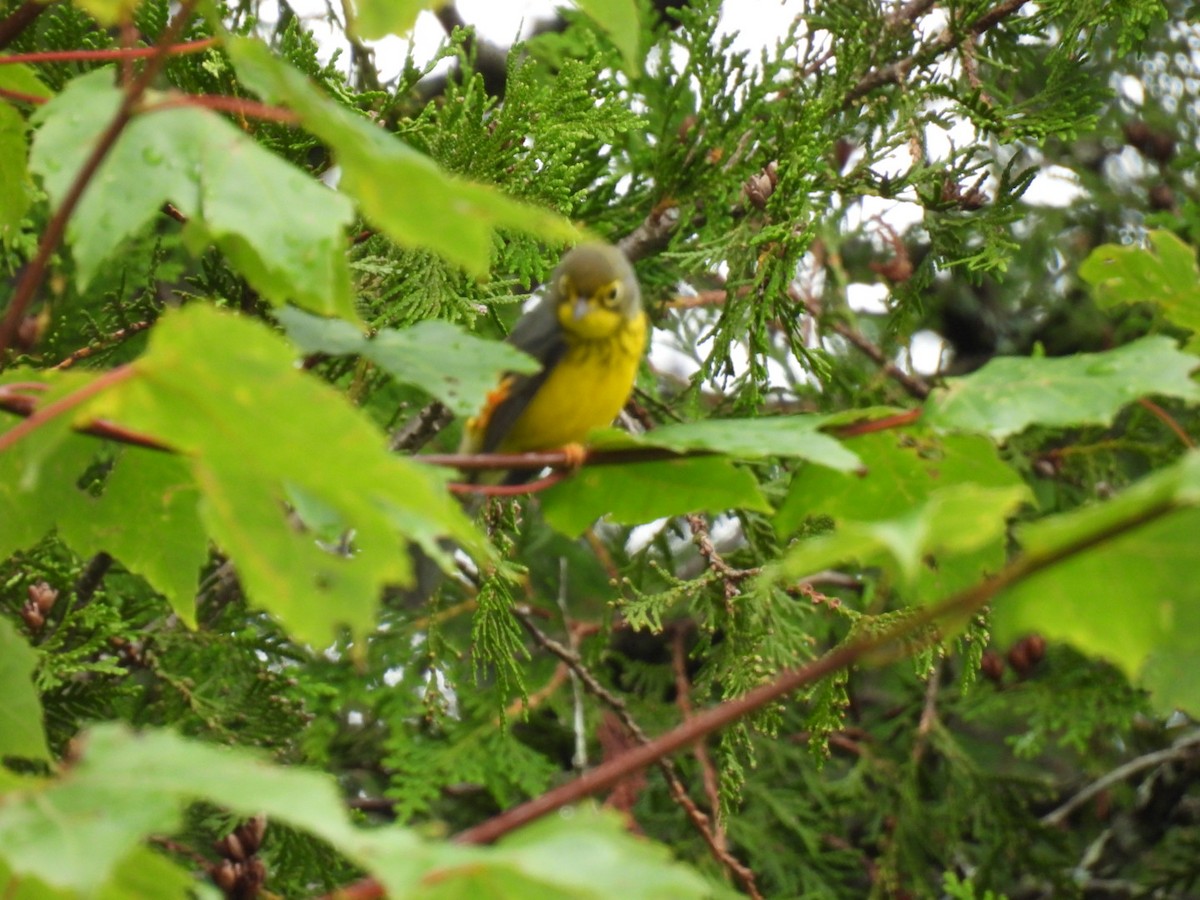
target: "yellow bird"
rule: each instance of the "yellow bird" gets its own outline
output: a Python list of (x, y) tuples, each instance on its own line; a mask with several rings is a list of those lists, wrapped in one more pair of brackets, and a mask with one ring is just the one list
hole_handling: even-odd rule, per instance
[[(552, 275), (544, 298), (518, 321), (507, 341), (538, 360), (543, 368), (534, 375), (508, 374), (488, 397), (481, 411), (466, 423), (460, 453), (523, 452), (563, 448), (582, 443), (589, 431), (611, 424), (630, 396), (646, 343), (647, 323), (635, 274), (624, 254), (612, 245), (593, 243), (578, 246), (566, 253)], [(507, 479), (510, 483), (523, 481), (530, 473), (512, 473)]]

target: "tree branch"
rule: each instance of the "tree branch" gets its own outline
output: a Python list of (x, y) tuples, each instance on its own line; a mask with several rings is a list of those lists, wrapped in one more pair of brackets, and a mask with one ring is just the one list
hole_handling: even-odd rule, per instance
[(1175, 511), (1175, 504), (1166, 500), (1129, 519), (1115, 522), (1098, 532), (1043, 553), (1028, 553), (1013, 561), (993, 577), (932, 606), (922, 607), (883, 631), (865, 635), (833, 649), (809, 664), (783, 672), (773, 681), (752, 689), (742, 696), (706, 710), (654, 740), (596, 767), (582, 776), (454, 836), (459, 843), (488, 843), (553, 811), (605, 789), (642, 768), (676, 752), (807, 685), (868, 658), (879, 661), (891, 655), (911, 655), (914, 639), (942, 620), (975, 614), (1004, 590), (1056, 564), (1125, 533), (1132, 531)]
[(1177, 740), (1171, 747), (1140, 756), (1117, 767), (1078, 792), (1057, 808), (1040, 819), (1041, 824), (1052, 827), (1060, 826), (1074, 811), (1108, 788), (1146, 769), (1178, 760), (1190, 758), (1200, 752), (1200, 731), (1196, 731)]

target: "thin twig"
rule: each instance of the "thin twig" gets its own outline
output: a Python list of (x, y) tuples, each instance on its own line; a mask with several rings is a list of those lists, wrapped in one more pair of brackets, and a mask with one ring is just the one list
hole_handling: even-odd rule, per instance
[(1041, 824), (1053, 827), (1059, 825), (1078, 808), (1109, 787), (1132, 776), (1143, 770), (1178, 760), (1188, 759), (1200, 751), (1200, 731), (1196, 731), (1177, 740), (1168, 748), (1142, 755), (1119, 766), (1085, 787), (1060, 806), (1040, 819)]
[(433, 401), (421, 409), (415, 417), (394, 433), (389, 443), (389, 448), (394, 452), (404, 452), (413, 453), (425, 445), (453, 420), (453, 413), (439, 401)]
[[(868, 357), (912, 396), (917, 399), (923, 400), (927, 398), (931, 390), (928, 384), (920, 377), (906, 372), (890, 361), (881, 349), (859, 332), (845, 323), (837, 320), (831, 320), (827, 323), (838, 334), (844, 338)], [(789, 297), (803, 305), (814, 319), (821, 320), (820, 310), (815, 301), (802, 295), (797, 286), (793, 285), (788, 288)]]
[[(85, 425), (76, 427), (76, 431), (93, 436), (126, 444), (159, 451), (171, 452), (169, 445), (151, 436), (132, 431), (117, 424), (102, 419), (98, 419)], [(10, 383), (6, 385), (0, 385), (0, 409), (27, 418), (37, 415), (39, 409), (35, 398), (18, 392), (22, 386)], [(48, 385), (36, 383), (23, 383), (23, 388), (44, 390)]]
[(218, 41), (216, 37), (169, 45), (163, 51), (159, 45), (143, 48), (128, 48), (34, 52), (21, 54), (11, 54), (0, 58), (0, 65), (20, 63), (26, 64), (95, 61), (119, 61), (152, 57), (162, 52), (170, 56), (184, 55), (205, 51), (217, 45)]
[[(725, 831), (719, 815), (720, 805), (718, 773), (704, 742), (700, 740), (693, 748), (693, 753), (700, 769), (703, 787), (714, 821), (714, 838), (723, 849), (727, 846)], [(694, 710), (691, 701), (691, 683), (687, 673), (686, 632), (681, 628), (675, 628), (671, 636), (672, 665), (676, 689), (676, 703), (685, 721), (693, 716)]]
[(38, 95), (31, 94), (7, 88), (0, 88), (0, 98), (16, 102), (25, 103), (32, 105), (41, 105), (47, 102), (50, 98)]
[(688, 514), (686, 519), (692, 532), (692, 540), (709, 568), (720, 576), (724, 584), (724, 593), (727, 601), (740, 593), (740, 584), (745, 580), (761, 574), (761, 567), (754, 567), (746, 569), (738, 569), (729, 565), (718, 552), (711, 539), (707, 524), (699, 514)]
[(106, 336), (100, 341), (74, 351), (53, 367), (54, 369), (65, 370), (81, 360), (89, 357), (103, 348), (124, 340), (132, 335), (149, 328), (152, 323), (149, 319), (133, 323)]
[(946, 30), (935, 39), (923, 45), (913, 54), (882, 67), (868, 72), (845, 94), (842, 104), (843, 108), (850, 108), (864, 96), (877, 88), (887, 84), (900, 84), (914, 68), (936, 59), (939, 55), (984, 32), (1019, 10), (1029, 0), (1004, 0), (960, 31)]
[(912, 756), (913, 763), (919, 763), (928, 745), (929, 735), (937, 721), (937, 700), (940, 688), (942, 666), (939, 662), (934, 668), (927, 681), (924, 701), (921, 714), (918, 722)]
[(1139, 399), (1139, 403), (1167, 426), (1187, 448), (1192, 448), (1196, 446), (1193, 440), (1177, 421), (1160, 406), (1148, 398), (1144, 397)]
[(249, 99), (222, 95), (184, 94), (172, 94), (157, 103), (145, 107), (142, 112), (146, 113), (183, 107), (197, 107), (219, 112), (225, 112), (241, 116), (293, 125), (300, 124), (300, 116), (292, 110), (281, 107), (273, 106)]
[[(579, 656), (541, 631), (533, 621), (529, 608), (515, 607), (513, 613), (538, 644), (567, 665), (587, 690), (607, 705), (642, 747), (649, 745), (650, 739), (633, 718), (623, 700), (606, 689), (582, 662)], [(723, 842), (711, 829), (708, 818), (692, 801), (672, 761), (664, 756), (653, 761), (663, 774), (674, 799), (684, 810), (705, 841), (715, 858), (740, 880), (750, 897), (761, 898), (753, 873), (725, 849)], [(612, 760), (625, 759), (626, 754)], [(586, 772), (581, 778), (588, 778)]]
[[(572, 725), (575, 741), (575, 747), (572, 759), (573, 766), (581, 771), (587, 768), (587, 747), (583, 690), (578, 674), (574, 668), (569, 667), (572, 685), (573, 709)], [(569, 649), (576, 659), (580, 659), (580, 636), (572, 626), (567, 604), (568, 559), (564, 556), (559, 558), (559, 588), (556, 599), (562, 616), (564, 628), (568, 637)]]
[(518, 484), (483, 484), (464, 482), (452, 482), (448, 486), (453, 493), (460, 495), (473, 495), (487, 497), (501, 497), (524, 496), (544, 491), (566, 479), (572, 473), (570, 468), (556, 470), (541, 478)]

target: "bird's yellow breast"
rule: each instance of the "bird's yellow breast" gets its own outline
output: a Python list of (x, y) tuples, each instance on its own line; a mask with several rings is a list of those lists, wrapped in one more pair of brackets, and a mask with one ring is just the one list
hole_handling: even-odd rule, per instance
[(568, 346), (498, 448), (499, 452), (523, 452), (555, 448), (583, 442), (589, 431), (612, 424), (631, 393), (646, 340), (647, 322), (645, 314), (640, 312), (634, 317), (624, 321), (616, 331), (602, 338), (587, 339), (578, 334), (567, 334)]

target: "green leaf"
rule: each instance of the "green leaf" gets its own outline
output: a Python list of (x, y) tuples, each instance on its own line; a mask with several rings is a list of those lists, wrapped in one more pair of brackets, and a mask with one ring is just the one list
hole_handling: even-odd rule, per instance
[(993, 441), (978, 435), (936, 435), (926, 429), (872, 432), (847, 441), (846, 447), (858, 456), (863, 472), (831, 472), (824, 468), (802, 467), (792, 479), (788, 493), (775, 518), (775, 527), (781, 537), (789, 535), (811, 515), (828, 516), (837, 522), (878, 520), (897, 517), (921, 504), (939, 489), (965, 483), (994, 487), (1021, 485), (1021, 478), (1000, 459)]
[(102, 497), (94, 499), (80, 493), (84, 508), (59, 519), (59, 535), (78, 553), (87, 557), (103, 550), (120, 559), (127, 569), (145, 578), (154, 589), (164, 594), (175, 612), (190, 626), (195, 627), (195, 599), (200, 569), (208, 559), (207, 538), (199, 516), (200, 493), (184, 460), (166, 453), (129, 447), (121, 454), (105, 484)]
[(639, 73), (641, 57), (639, 44), (640, 36), (640, 25), (637, 4), (632, 0), (576, 0), (577, 6), (606, 33), (620, 52), (628, 72), (635, 75)]
[[(76, 515), (86, 515), (84, 498), (76, 486), (83, 474), (94, 463), (99, 442), (70, 433), (70, 420), (65, 416), (47, 423), (0, 455), (0, 555), (5, 557), (40, 540), (63, 519)], [(56, 386), (76, 387), (91, 379), (72, 372), (69, 378), (55, 378)], [(17, 371), (8, 373), (4, 377), (21, 374)], [(14, 424), (21, 420), (7, 419)]]
[(375, 40), (390, 35), (403, 35), (413, 27), (419, 13), (427, 9), (435, 9), (445, 4), (446, 0), (353, 0), (354, 15), (351, 20), (351, 33), (362, 39)]
[(197, 897), (197, 884), (192, 875), (176, 863), (145, 847), (137, 847), (121, 860), (114, 869), (112, 876), (96, 893), (97, 900), (186, 900)]
[[(939, 491), (959, 485), (1024, 489), (1023, 480), (1000, 460), (994, 442), (979, 435), (937, 435), (924, 428), (873, 432), (847, 441), (865, 465), (865, 472), (833, 472), (813, 466), (801, 468), (793, 478), (788, 493), (775, 518), (775, 528), (785, 538), (811, 516), (828, 516), (838, 523), (864, 523), (905, 517)], [(913, 598), (918, 602), (929, 602), (966, 587), (1001, 567), (1006, 559), (1004, 533), (993, 533), (993, 538), (972, 549), (921, 562), (913, 588)]]
[[(276, 305), (289, 301), (320, 313), (355, 319), (344, 232), (354, 213), (348, 200), (263, 148), (217, 114), (191, 107), (147, 111), (132, 119), (93, 178), (69, 224), (67, 233), (77, 262), (80, 286), (84, 288), (124, 239), (145, 227), (168, 200), (190, 219), (184, 234), (197, 253), (214, 243), (265, 298)], [(112, 84), (112, 69), (101, 69), (78, 78), (34, 115), (39, 125), (30, 161), (55, 203), (60, 203), (101, 132), (113, 120), (121, 94)]]
[(940, 429), (981, 432), (1001, 440), (1034, 424), (1055, 427), (1109, 423), (1123, 406), (1141, 397), (1154, 394), (1194, 401), (1200, 400), (1200, 387), (1189, 376), (1200, 364), (1200, 358), (1181, 352), (1171, 338), (1150, 335), (1112, 351), (1059, 358), (995, 358), (973, 375), (949, 380), (947, 388), (935, 392), (927, 406), (925, 422)]
[[(62, 416), (44, 424), (0, 456), (0, 556), (32, 546), (53, 529), (74, 552), (86, 558), (104, 550), (121, 560), (129, 570), (147, 579), (151, 586), (165, 595), (184, 622), (194, 623), (194, 604), (199, 570), (208, 557), (207, 538), (198, 518), (199, 495), (185, 462), (168, 454), (126, 446), (113, 463), (101, 497), (78, 488), (81, 477), (92, 467), (105, 447), (98, 440), (71, 432), (72, 417)], [(95, 373), (79, 372), (38, 372), (37, 379), (49, 388), (37, 395), (45, 402), (71, 394), (97, 378)], [(29, 373), (17, 370), (4, 374), (4, 380), (29, 380)]]
[(1197, 267), (1195, 250), (1169, 231), (1149, 231), (1146, 236), (1153, 250), (1138, 246), (1105, 244), (1094, 249), (1079, 267), (1079, 276), (1092, 286), (1096, 303), (1105, 308), (1127, 304), (1150, 303), (1157, 305), (1168, 320), (1194, 333), (1186, 348), (1193, 351), (1200, 350), (1200, 271)]
[(9, 621), (0, 617), (0, 758), (17, 757), (49, 761), (50, 755), (45, 738), (42, 709), (38, 693), (32, 684), (32, 675), (37, 665), (37, 655), (17, 633)]
[(497, 229), (522, 230), (554, 244), (577, 242), (582, 234), (558, 214), (510, 199), (492, 187), (459, 179), (440, 169), (435, 162), (360, 115), (343, 108), (320, 93), (303, 75), (273, 56), (263, 43), (247, 38), (230, 38), (225, 46), (242, 80), (269, 102), (290, 106), (300, 117), (305, 127), (330, 146), (342, 170), (340, 189), (355, 198), (363, 215), (378, 229), (402, 246), (430, 249), (480, 277), (487, 274)]
[(282, 309), (276, 315), (301, 351), (335, 354), (359, 354), (371, 360), (399, 381), (419, 387), (436, 397), (458, 416), (473, 415), (504, 372), (537, 372), (539, 363), (507, 343), (480, 339), (449, 323), (431, 320), (403, 330), (382, 329), (371, 339), (365, 338), (357, 329), (339, 320), (326, 320), (292, 309)]
[[(158, 439), (182, 453), (201, 495), (200, 516), (208, 532), (232, 558), (252, 602), (276, 615), (297, 638), (322, 647), (330, 643), (343, 623), (359, 638), (372, 626), (380, 591), (387, 584), (409, 584), (413, 573), (403, 540), (414, 540), (435, 553), (438, 538), (448, 536), (476, 554), (486, 553), (482, 539), (444, 487), (445, 476), (429, 467), (387, 453), (385, 437), (368, 418), (323, 382), (295, 368), (291, 345), (260, 323), (194, 304), (165, 316), (155, 327), (146, 353), (133, 364), (135, 375), (92, 401), (86, 411)], [(285, 503), (297, 491), (340, 519), (342, 533), (352, 536), (352, 554), (321, 546)]]
[(545, 820), (511, 836), (494, 849), (423, 843), (413, 832), (394, 827), (359, 829), (350, 825), (333, 778), (298, 768), (276, 766), (247, 751), (207, 746), (161, 730), (135, 734), (124, 726), (105, 725), (95, 728), (84, 740), (82, 758), (64, 777), (11, 791), (0, 804), (0, 857), (14, 873), (36, 877), (47, 884), (85, 892), (110, 883), (128, 883), (123, 863), (138, 858), (137, 844), (146, 836), (176, 831), (187, 803), (202, 800), (244, 815), (261, 814), (319, 837), (379, 879), (390, 896), (455, 897), (478, 896), (480, 888), (497, 898), (608, 896), (663, 898), (711, 896), (712, 888), (692, 870), (671, 861), (667, 849), (627, 834), (618, 816), (581, 809)]
[(32, 201), (31, 186), (26, 164), (27, 156), (26, 125), (19, 113), (7, 103), (0, 102), (0, 238), (10, 238), (14, 229), (19, 225)]
[(972, 554), (995, 544), (1005, 533), (1007, 520), (1028, 497), (1028, 489), (1023, 485), (993, 487), (964, 483), (932, 492), (924, 503), (895, 518), (869, 521), (848, 521), (840, 524), (836, 532), (801, 542), (777, 563), (768, 568), (763, 577), (770, 581), (788, 581), (802, 578), (834, 565), (854, 561), (862, 565), (882, 565), (899, 572), (907, 583), (914, 584), (930, 561), (943, 565), (937, 558)]
[(24, 64), (14, 64), (2, 62), (7, 54), (0, 54), (0, 88), (11, 91), (44, 99), (48, 99), (53, 96), (53, 92), (42, 82), (33, 68)]
[(1196, 537), (1200, 532), (1200, 452), (1193, 451), (1173, 466), (1148, 477), (1110, 501), (1026, 525), (1017, 531), (1018, 541), (1029, 558), (1052, 560), (1067, 548), (1086, 548), (1033, 574), (999, 595), (994, 604), (994, 624), (999, 640), (1009, 641), (1031, 630), (1051, 639), (1065, 640), (1086, 651), (1107, 658), (1150, 690), (1155, 704), (1165, 711), (1180, 707), (1193, 715), (1200, 713), (1200, 681), (1195, 676), (1195, 661), (1200, 658), (1200, 580), (1196, 576)]
[[(84, 891), (107, 882), (121, 860), (149, 833), (171, 833), (180, 826), (184, 805), (201, 798), (246, 815), (262, 813), (344, 845), (353, 835), (332, 779), (303, 769), (276, 767), (248, 752), (204, 746), (164, 731), (135, 734), (123, 726), (103, 725), (87, 735), (82, 759), (65, 778), (9, 795), (0, 807), (0, 852), (14, 871), (33, 875), (49, 884)], [(392, 843), (401, 851), (405, 833), (392, 829)]]
[(509, 866), (541, 884), (558, 888), (564, 897), (680, 898), (713, 896), (713, 887), (692, 870), (674, 862), (666, 847), (631, 835), (620, 816), (610, 811), (599, 811), (585, 807), (564, 816), (546, 817), (505, 838), (496, 849), (495, 862)]
[(660, 517), (703, 511), (716, 513), (733, 507), (767, 512), (770, 508), (751, 473), (720, 457), (698, 457), (647, 463), (589, 466), (540, 495), (545, 518), (552, 526), (569, 535), (579, 535), (598, 518), (605, 515), (613, 521), (630, 525), (648, 522)]
[(745, 459), (758, 459), (775, 456), (801, 458), (838, 471), (854, 470), (862, 466), (858, 457), (835, 438), (819, 430), (828, 424), (829, 416), (797, 415), (761, 418), (735, 419), (715, 419), (689, 423), (665, 425), (633, 438), (636, 444), (677, 450), (681, 452), (705, 450)]
[(4, 884), (6, 891), (5, 900), (76, 900), (77, 895), (71, 892), (54, 889), (47, 885), (39, 879), (28, 876), (18, 877), (5, 864), (2, 853), (0, 853), (0, 884)]

